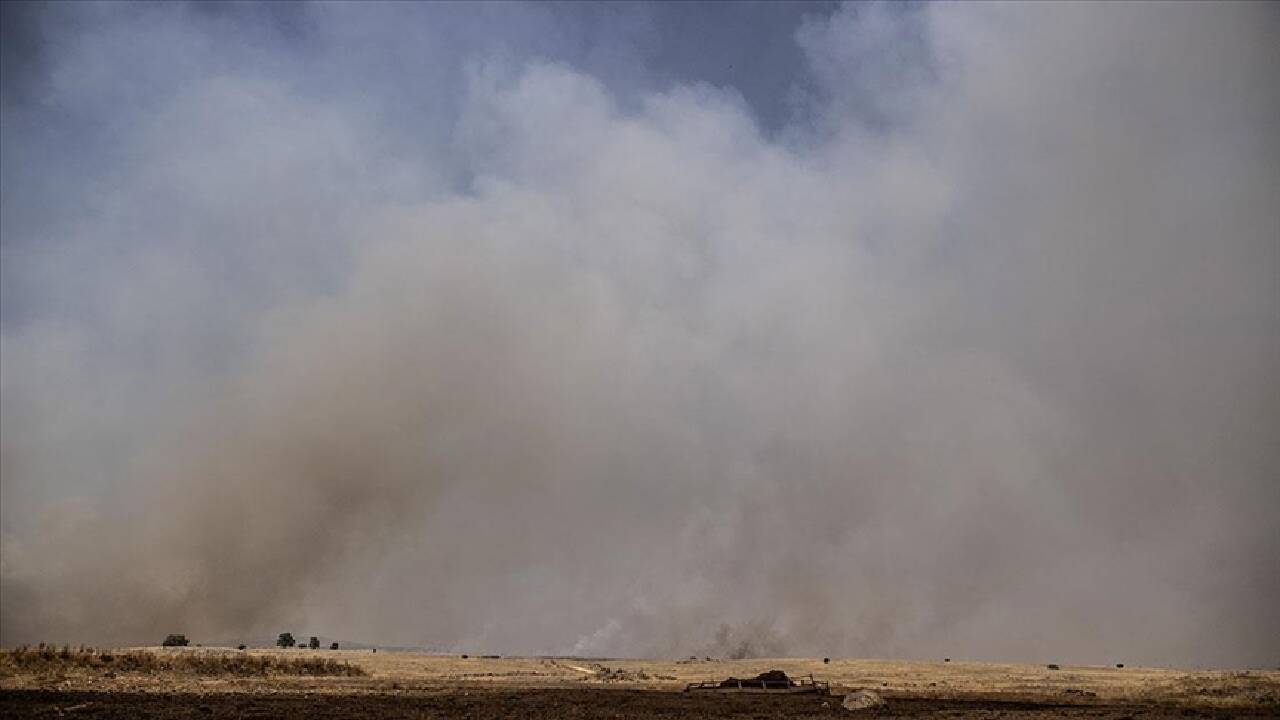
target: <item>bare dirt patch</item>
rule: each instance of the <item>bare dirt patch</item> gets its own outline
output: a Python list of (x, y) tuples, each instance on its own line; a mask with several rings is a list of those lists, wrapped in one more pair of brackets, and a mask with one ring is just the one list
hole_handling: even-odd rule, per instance
[(478, 720), (517, 717), (539, 720), (555, 718), (734, 718), (763, 720), (767, 718), (971, 718), (983, 720), (1046, 720), (1053, 718), (1101, 720), (1158, 720), (1180, 718), (1259, 720), (1277, 716), (1264, 710), (1244, 711), (1216, 708), (1173, 708), (1154, 706), (1084, 706), (982, 701), (895, 700), (883, 708), (853, 712), (843, 709), (837, 698), (782, 696), (712, 696), (662, 691), (599, 689), (534, 689), (530, 690), (457, 689), (432, 693), (335, 695), (218, 693), (212, 694), (0, 691), (0, 717), (66, 718), (74, 717), (118, 719), (142, 717), (170, 719), (205, 718), (468, 718)]

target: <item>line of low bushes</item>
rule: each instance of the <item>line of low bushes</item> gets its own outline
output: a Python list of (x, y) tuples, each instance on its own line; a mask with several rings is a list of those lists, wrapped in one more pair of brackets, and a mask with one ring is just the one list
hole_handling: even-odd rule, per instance
[(201, 651), (170, 655), (141, 650), (114, 651), (83, 647), (40, 645), (32, 647), (23, 646), (10, 650), (0, 650), (0, 669), (12, 671), (40, 672), (74, 668), (131, 673), (167, 672), (211, 676), (221, 675), (250, 676), (290, 675), (297, 676), (362, 676), (366, 674), (359, 666), (329, 658), (303, 657), (285, 657), (214, 651)]

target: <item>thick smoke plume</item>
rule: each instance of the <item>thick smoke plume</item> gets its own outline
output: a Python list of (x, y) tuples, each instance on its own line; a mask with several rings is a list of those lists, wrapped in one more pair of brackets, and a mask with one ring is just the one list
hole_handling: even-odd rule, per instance
[(763, 117), (737, 88), (648, 73), (661, 37), (644, 7), (616, 6), (593, 19), (565, 6), (323, 6), (236, 8), (83, 5), (7, 7), (3, 122), (2, 641), (154, 642), (173, 631), (197, 638), (255, 637), (289, 628), (372, 642), (509, 653), (841, 655), (1240, 665), (1275, 662), (1280, 646), (1280, 93), (1280, 14), (1270, 4), (950, 5), (849, 7), (809, 17), (793, 36), (797, 64), (786, 117)]

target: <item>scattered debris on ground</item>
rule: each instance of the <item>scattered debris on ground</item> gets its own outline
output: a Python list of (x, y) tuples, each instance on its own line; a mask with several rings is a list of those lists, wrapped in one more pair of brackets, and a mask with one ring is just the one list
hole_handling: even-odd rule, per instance
[(602, 665), (594, 665), (593, 667), (598, 679), (608, 682), (639, 682), (653, 680), (653, 676), (642, 671), (630, 671), (620, 668), (612, 668)]
[(1067, 695), (1073, 695), (1082, 697), (1093, 698), (1097, 697), (1097, 693), (1076, 688), (1067, 688), (1062, 691), (1062, 694)]
[(588, 680), (607, 682), (630, 682), (671, 681), (678, 680), (675, 676), (659, 674), (652, 674), (637, 670), (628, 670), (624, 668), (614, 668), (598, 663), (590, 663), (588, 667), (563, 661), (549, 660), (548, 664), (554, 667), (563, 667), (586, 675)]
[(888, 704), (881, 696), (873, 692), (862, 690), (845, 695), (841, 706), (847, 710), (860, 710), (884, 707)]

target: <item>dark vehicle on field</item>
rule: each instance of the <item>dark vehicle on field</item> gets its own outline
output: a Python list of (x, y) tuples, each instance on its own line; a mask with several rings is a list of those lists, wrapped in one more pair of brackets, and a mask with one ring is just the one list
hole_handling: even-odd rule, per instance
[(798, 682), (794, 681), (781, 670), (772, 670), (760, 674), (753, 678), (731, 678), (718, 682), (689, 683), (686, 687), (686, 692), (697, 691), (773, 693), (818, 694), (830, 694), (829, 682), (815, 680), (811, 674), (808, 679), (802, 679)]

